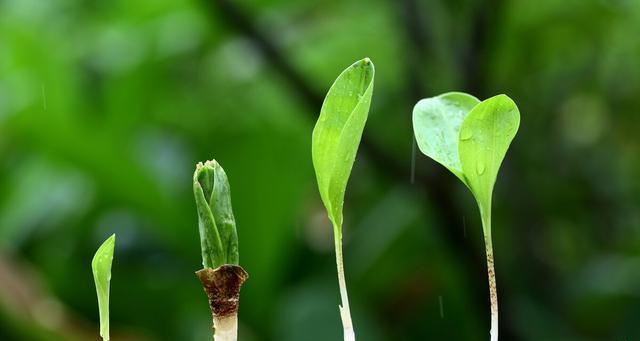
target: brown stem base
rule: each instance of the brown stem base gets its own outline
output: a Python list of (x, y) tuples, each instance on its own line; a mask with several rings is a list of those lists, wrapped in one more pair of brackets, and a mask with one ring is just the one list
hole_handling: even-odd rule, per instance
[(248, 277), (247, 272), (241, 267), (236, 265), (226, 264), (215, 269), (207, 268), (197, 271), (196, 274), (203, 286), (205, 292), (208, 298), (209, 305), (214, 319), (220, 319), (229, 316), (233, 316), (237, 314), (239, 303), (239, 295), (241, 287)]

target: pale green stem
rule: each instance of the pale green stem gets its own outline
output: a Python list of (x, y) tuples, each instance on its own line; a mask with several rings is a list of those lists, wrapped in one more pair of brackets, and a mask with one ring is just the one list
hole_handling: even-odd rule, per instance
[(489, 207), (488, 212), (484, 213), (481, 207), (481, 215), (483, 227), (485, 243), (488, 277), (490, 297), (491, 325), (490, 334), (490, 341), (498, 341), (498, 301), (494, 261), (491, 232), (491, 208)]
[[(335, 248), (337, 269), (341, 300), (340, 312), (344, 333), (344, 341), (355, 341), (355, 336), (351, 317), (344, 270), (342, 250), (342, 238), (340, 233), (334, 233), (335, 243)], [(337, 227), (334, 226), (337, 232)]]

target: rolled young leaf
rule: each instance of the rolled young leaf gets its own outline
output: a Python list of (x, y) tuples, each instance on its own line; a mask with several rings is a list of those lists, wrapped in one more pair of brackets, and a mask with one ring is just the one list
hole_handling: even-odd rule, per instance
[(99, 308), (100, 322), (100, 334), (104, 341), (109, 341), (110, 337), (109, 332), (109, 307), (110, 285), (112, 264), (116, 237), (115, 234), (110, 237), (99, 247), (94, 256), (92, 262), (92, 269), (97, 295)]
[(198, 215), (203, 264), (204, 268), (214, 268), (226, 264), (239, 264), (238, 241), (235, 220), (232, 209), (228, 179), (224, 170), (214, 159), (203, 163), (198, 163), (194, 173), (193, 182), (194, 193)]
[(363, 130), (366, 122), (371, 101), (375, 69), (373, 63), (366, 58), (353, 64), (341, 73), (329, 90), (323, 103), (319, 118), (314, 128), (312, 136), (312, 158), (321, 198), (333, 225), (338, 277), (342, 303), (340, 310), (345, 340), (355, 340), (350, 313), (342, 255), (342, 240), (343, 206), (346, 187), (361, 139)]

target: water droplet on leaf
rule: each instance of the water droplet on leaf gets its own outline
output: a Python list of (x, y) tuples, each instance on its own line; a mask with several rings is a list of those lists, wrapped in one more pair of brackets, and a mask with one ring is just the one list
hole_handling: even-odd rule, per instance
[(483, 161), (479, 160), (478, 161), (476, 165), (478, 167), (476, 168), (478, 175), (480, 175), (484, 174), (486, 167)]
[(473, 134), (471, 130), (465, 130), (461, 131), (460, 139), (464, 141), (468, 140), (472, 138)]

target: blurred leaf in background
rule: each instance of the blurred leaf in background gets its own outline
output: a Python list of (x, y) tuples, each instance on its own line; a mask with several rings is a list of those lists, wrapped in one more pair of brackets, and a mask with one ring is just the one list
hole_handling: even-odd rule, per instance
[(366, 55), (376, 62), (376, 92), (358, 161), (353, 171), (345, 211), (345, 266), (350, 269), (351, 306), (361, 340), (409, 339), (486, 340), (486, 288), (474, 285), (485, 281), (480, 234), (472, 201), (447, 173), (423, 158), (412, 159), (411, 107), (418, 99), (457, 89), (481, 98), (508, 92), (526, 116), (496, 185), (494, 224), (505, 227), (493, 233), (501, 295), (501, 335), (508, 340), (591, 340), (640, 338), (640, 278), (636, 270), (640, 257), (640, 141), (637, 132), (640, 103), (640, 44), (640, 2), (627, 0), (542, 1), (355, 1), (306, 2), (249, 0), (151, 1), (3, 0), (0, 9), (0, 340), (87, 340), (98, 327), (91, 271), (86, 266), (98, 244), (113, 232), (118, 234), (118, 279), (111, 292), (112, 339), (201, 340), (209, 336), (208, 308), (193, 272), (200, 256), (190, 181), (195, 162), (216, 155), (234, 185), (233, 203), (245, 269), (253, 276), (243, 289), (240, 329), (241, 340), (339, 340), (341, 323), (332, 302), (337, 301), (330, 228), (314, 186), (309, 137), (326, 87), (347, 63)]

